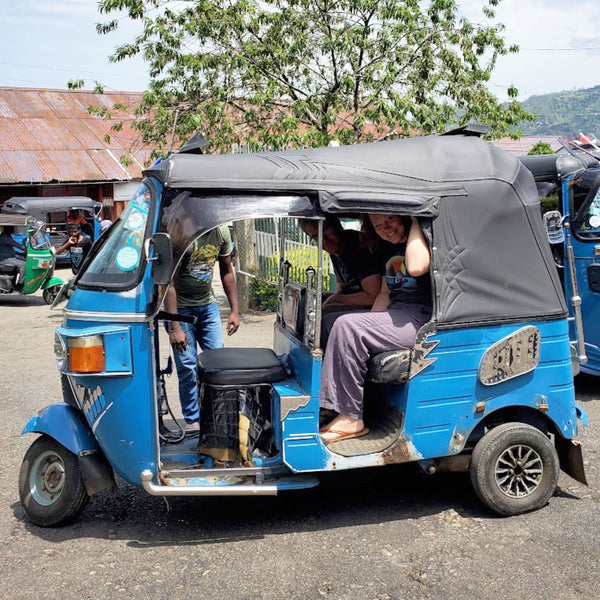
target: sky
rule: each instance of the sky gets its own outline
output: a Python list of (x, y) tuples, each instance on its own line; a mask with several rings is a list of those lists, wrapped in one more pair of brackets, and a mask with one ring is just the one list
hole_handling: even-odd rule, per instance
[[(96, 34), (95, 24), (109, 20), (97, 12), (97, 0), (5, 0), (0, 15), (2, 34), (0, 38), (0, 86), (65, 89), (69, 80), (85, 80), (85, 89), (93, 89), (96, 81), (102, 83), (107, 90), (128, 91), (143, 91), (148, 83), (147, 70), (141, 58), (128, 59), (120, 63), (110, 63), (107, 58), (119, 44), (133, 40), (140, 27), (126, 18), (120, 19), (119, 31), (105, 35)], [(500, 58), (489, 85), (490, 90), (505, 101), (508, 87), (512, 84), (519, 90), (519, 101), (534, 95), (593, 87), (600, 84), (600, 0), (502, 0), (497, 8), (497, 21), (505, 25), (504, 36), (508, 44), (519, 44), (520, 54)], [(459, 4), (465, 16), (476, 22), (482, 21), (481, 10), (482, 0), (461, 0)]]

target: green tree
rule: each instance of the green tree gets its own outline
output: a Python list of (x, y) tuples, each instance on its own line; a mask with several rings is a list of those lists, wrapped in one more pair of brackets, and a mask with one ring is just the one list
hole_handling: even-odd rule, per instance
[(554, 154), (554, 151), (549, 143), (540, 140), (531, 146), (526, 155), (537, 155)]
[[(501, 24), (485, 25), (495, 19), (494, 9), (501, 0), (482, 0), (483, 22), (475, 25), (460, 16), (456, 0), (227, 0), (99, 0), (99, 11), (106, 16), (124, 15), (141, 22), (143, 29), (136, 39), (117, 48), (110, 60), (119, 61), (141, 53), (149, 66), (151, 81), (140, 108), (138, 125), (145, 141), (166, 152), (173, 138), (182, 140), (199, 130), (207, 137), (213, 150), (227, 151), (235, 143), (248, 143), (251, 147), (320, 146), (335, 138), (345, 144), (380, 139), (394, 135), (428, 134), (473, 121), (492, 126), (491, 136), (514, 135), (517, 124), (531, 118), (516, 100), (517, 89), (509, 88), (510, 103), (503, 104), (485, 87), (498, 57), (519, 49), (504, 42)], [(99, 33), (108, 33), (118, 27), (118, 18), (97, 26)]]

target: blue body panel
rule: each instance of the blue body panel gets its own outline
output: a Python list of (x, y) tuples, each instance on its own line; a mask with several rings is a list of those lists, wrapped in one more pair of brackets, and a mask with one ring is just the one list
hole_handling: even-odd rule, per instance
[(283, 395), (308, 397), (308, 403), (301, 402), (297, 409), (289, 412), (282, 420), (281, 429), (281, 447), (285, 464), (295, 472), (317, 470), (326, 464), (327, 452), (318, 435), (320, 377), (321, 369), (321, 355), (313, 356), (307, 348), (283, 328), (276, 326), (275, 332), (274, 349), (278, 355), (287, 355), (292, 372), (293, 380), (274, 385), (276, 396), (279, 401)]
[[(122, 292), (111, 292), (109, 296), (111, 302), (107, 303), (107, 294), (103, 292), (78, 288), (69, 301), (68, 310), (89, 312), (100, 311), (114, 313), (119, 317), (119, 313), (139, 314), (144, 315), (153, 290), (153, 283), (151, 277), (145, 276), (140, 285), (130, 291)], [(90, 322), (91, 325), (95, 323)]]
[[(425, 358), (430, 364), (405, 384), (387, 385), (382, 389), (389, 403), (404, 414), (405, 420), (400, 439), (407, 449), (406, 460), (433, 459), (460, 453), (475, 427), (490, 414), (508, 407), (523, 407), (543, 412), (566, 438), (573, 438), (577, 432), (575, 397), (571, 368), (568, 329), (566, 319), (547, 322), (509, 324), (441, 331), (430, 337), (427, 342), (437, 342), (436, 348)], [(286, 416), (282, 425), (284, 462), (295, 472), (352, 468), (385, 464), (385, 459), (379, 454), (345, 457), (332, 454), (320, 441), (318, 434), (318, 377), (320, 373), (320, 361), (309, 355), (305, 348), (283, 330), (276, 333), (276, 351), (288, 353), (294, 375), (301, 383), (296, 394), (301, 395), (303, 388), (310, 389), (310, 401)], [(479, 379), (479, 366), (484, 353), (495, 343), (528, 324), (536, 326), (541, 332), (540, 362), (533, 371), (492, 386), (483, 385)]]
[[(157, 428), (155, 396), (155, 382), (153, 348), (153, 332), (150, 324), (144, 322), (119, 327), (119, 333), (115, 332), (115, 326), (105, 326), (105, 339), (116, 338), (122, 343), (113, 345), (118, 348), (122, 369), (107, 355), (107, 370), (103, 373), (84, 375), (67, 374), (78, 402), (101, 448), (117, 473), (128, 482), (139, 485), (141, 472), (145, 469), (155, 471), (158, 459)], [(85, 323), (67, 321), (66, 326), (59, 329), (61, 337), (79, 336), (82, 330), (102, 334), (103, 326), (85, 327)], [(123, 341), (131, 342), (126, 351)]]
[(53, 438), (76, 455), (84, 451), (93, 451), (99, 448), (98, 444), (91, 431), (82, 421), (76, 409), (64, 403), (58, 403), (50, 405), (31, 418), (22, 430), (22, 434), (29, 433), (38, 433), (45, 434)]
[[(556, 425), (565, 437), (573, 438), (576, 434), (575, 396), (571, 370), (569, 341), (566, 320), (532, 323), (541, 331), (540, 362), (533, 371), (492, 386), (483, 385), (479, 380), (478, 371), (482, 356), (491, 345), (527, 324), (491, 326), (440, 332), (427, 341), (439, 340), (439, 344), (427, 358), (437, 359), (409, 382), (404, 435), (425, 459), (455, 454), (461, 451), (470, 434), (480, 421), (495, 411), (511, 406), (528, 407), (536, 411), (547, 404), (549, 408), (545, 413)], [(482, 412), (475, 410), (479, 402), (485, 404)]]

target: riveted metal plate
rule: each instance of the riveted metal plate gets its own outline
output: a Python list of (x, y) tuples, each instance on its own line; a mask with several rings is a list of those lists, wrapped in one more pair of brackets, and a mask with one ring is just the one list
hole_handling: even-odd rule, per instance
[(498, 384), (534, 370), (539, 362), (541, 334), (538, 328), (534, 326), (527, 326), (515, 332), (492, 345), (483, 355), (479, 369), (479, 378), (482, 384), (489, 386)]

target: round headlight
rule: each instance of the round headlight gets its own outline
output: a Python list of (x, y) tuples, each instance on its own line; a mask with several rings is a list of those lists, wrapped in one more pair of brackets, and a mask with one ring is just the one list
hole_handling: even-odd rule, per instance
[(66, 369), (67, 350), (66, 346), (61, 336), (55, 331), (54, 344), (54, 352), (58, 370), (62, 372)]

